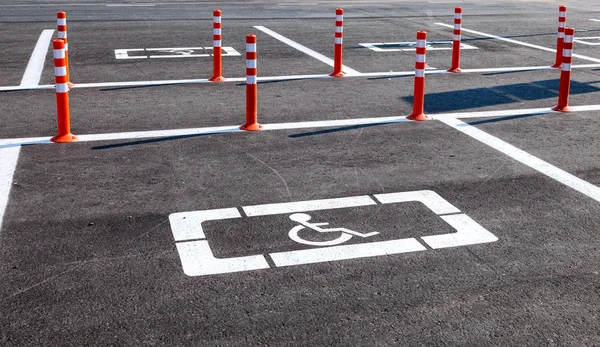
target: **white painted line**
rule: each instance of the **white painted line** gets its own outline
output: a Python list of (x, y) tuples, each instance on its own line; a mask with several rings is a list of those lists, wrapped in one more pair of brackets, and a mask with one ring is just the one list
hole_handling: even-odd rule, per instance
[(414, 238), (375, 242), (360, 244), (342, 245), (323, 248), (317, 248), (293, 251), (274, 253), (269, 254), (276, 266), (279, 267), (309, 264), (331, 261), (335, 261), (396, 254), (411, 252), (422, 251), (428, 250)]
[[(263, 26), (253, 26), (257, 29), (290, 46), (330, 66), (334, 67), (334, 61), (331, 59), (309, 48), (304, 46), (281, 35)], [(349, 75), (359, 75), (359, 72), (344, 65), (342, 65), (342, 71)]]
[[(139, 139), (173, 137), (196, 135), (205, 135), (238, 132), (242, 132), (237, 125), (227, 126), (163, 130), (133, 132), (109, 133), (100, 134), (78, 135), (76, 142), (84, 142)], [(313, 121), (282, 123), (263, 124), (263, 130), (285, 130), (315, 128), (342, 127), (361, 125), (370, 125), (395, 123), (410, 122), (404, 115), (394, 117), (382, 117), (347, 119), (323, 121)], [(493, 111), (481, 111), (466, 113), (429, 114), (430, 118), (439, 120), (459, 118), (487, 118), (511, 116), (556, 113), (550, 108), (539, 108), (537, 109), (524, 109)], [(31, 137), (27, 138), (0, 139), (0, 149), (5, 148), (24, 145), (43, 144), (51, 144), (50, 137)], [(571, 106), (573, 110), (578, 112), (599, 111), (600, 105), (586, 105), (582, 106)]]
[[(180, 80), (165, 80), (143, 81), (110, 82), (90, 83), (77, 83), (70, 88), (114, 88), (125, 87), (148, 86), (176, 85), (185, 84), (193, 84), (212, 83), (207, 79), (184, 79)], [(538, 70), (556, 70), (548, 66), (531, 66), (527, 67), (514, 67), (492, 68), (468, 69), (463, 69), (461, 73), (484, 73), (507, 72), (533, 71)], [(323, 79), (336, 78), (325, 74), (316, 74), (312, 75), (265, 76), (256, 78), (260, 82), (294, 80)], [(347, 75), (347, 77), (386, 77), (411, 76), (415, 74), (414, 70), (410, 71), (396, 72), (384, 72), (362, 73), (351, 75)], [(0, 87), (0, 91), (40, 90), (55, 89), (54, 85), (30, 86), (32, 87), (12, 86)], [(582, 64), (578, 65), (572, 65), (572, 69), (593, 68), (600, 68), (600, 64)], [(442, 74), (448, 74), (447, 70), (426, 70), (425, 74), (429, 75)], [(239, 77), (237, 78), (227, 78), (224, 82), (245, 82), (247, 77)]]
[(374, 205), (378, 204), (368, 196), (356, 196), (354, 197), (350, 197), (330, 199), (294, 202), (248, 206), (244, 206), (243, 209), (245, 213), (248, 217), (290, 213), (314, 211), (319, 210), (335, 209), (362, 206)]
[(170, 215), (169, 218), (174, 238), (176, 242), (181, 241), (204, 239), (206, 238), (202, 228), (202, 223), (206, 221), (237, 218), (242, 218), (237, 208), (227, 208), (221, 209), (176, 213)]
[(588, 19), (591, 21), (600, 22), (600, 20), (598, 19)]
[(31, 56), (21, 82), (20, 87), (29, 87), (38, 86), (40, 80), (48, 50), (49, 45), (53, 35), (54, 31), (53, 29), (43, 30), (39, 38)]
[(228, 258), (221, 259), (214, 256), (207, 241), (193, 241), (189, 242), (182, 242), (176, 243), (177, 249), (180, 256), (184, 273), (189, 276), (197, 276), (245, 271), (264, 269), (270, 268), (264, 256), (258, 255), (242, 257)]
[(592, 40), (596, 41), (600, 40), (600, 37), (577, 37), (573, 39), (576, 43), (593, 46), (597, 46), (600, 45), (600, 42), (588, 42), (588, 40)]
[(14, 174), (20, 152), (21, 146), (16, 147), (0, 148), (0, 233), (2, 229), (3, 219), (7, 207)]
[[(461, 29), (463, 32), (467, 32), (481, 36), (495, 39), (524, 46), (536, 49), (556, 53), (556, 48), (550, 48), (532, 44), (520, 41), (499, 36), (485, 33), (473, 30), (463, 28)], [(600, 63), (600, 59), (590, 57), (577, 54), (573, 54), (572, 56), (585, 60), (591, 61), (593, 62)], [(436, 23), (434, 24), (450, 28), (454, 28), (454, 26), (449, 24), (441, 23)]]
[(475, 127), (456, 119), (442, 117), (437, 119), (459, 131), (497, 150), (518, 161), (543, 174), (566, 185), (579, 192), (599, 202), (600, 202), (600, 188), (546, 162), (514, 146)]
[(383, 204), (400, 203), (404, 202), (417, 201), (423, 204), (435, 213), (439, 215), (445, 214), (460, 213), (461, 211), (433, 191), (427, 190), (420, 191), (379, 194), (373, 195), (377, 200)]
[(422, 240), (428, 244), (431, 248), (436, 249), (469, 245), (494, 242), (499, 239), (465, 214), (454, 215), (440, 216), (443, 220), (453, 227), (457, 232), (453, 233), (420, 237)]

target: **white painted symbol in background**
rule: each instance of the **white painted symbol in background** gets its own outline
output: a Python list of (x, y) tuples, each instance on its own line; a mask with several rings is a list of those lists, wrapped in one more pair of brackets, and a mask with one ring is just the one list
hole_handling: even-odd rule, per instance
[[(175, 213), (170, 215), (169, 219), (184, 273), (190, 276), (197, 276), (254, 270), (271, 268), (265, 257), (270, 257), (276, 267), (290, 266), (405, 253), (428, 250), (422, 243), (433, 249), (454, 247), (494, 242), (499, 239), (433, 191), (420, 191), (378, 194), (373, 197), (367, 196), (358, 196), (329, 199), (249, 206), (241, 207), (247, 217), (252, 217), (285, 214), (297, 214), (296, 219), (306, 221), (299, 213), (314, 211), (410, 202), (414, 201), (419, 202), (436, 214), (457, 232), (452, 233), (426, 236), (420, 237), (421, 242), (414, 238), (408, 238), (357, 244), (339, 245), (316, 248), (228, 258), (218, 258), (214, 256), (201, 224), (207, 221), (242, 218), (240, 211), (236, 207), (220, 209)], [(358, 234), (345, 228), (343, 235)], [(314, 227), (324, 223), (307, 223)]]
[[(387, 42), (385, 43), (359, 43), (359, 45), (377, 52), (397, 52), (416, 51), (416, 42)], [(426, 43), (427, 51), (444, 50), (452, 50), (452, 41), (429, 41)], [(463, 43), (461, 41), (461, 49), (465, 50), (478, 49), (477, 47)]]
[[(208, 57), (213, 55), (212, 53), (213, 47), (182, 47), (178, 48), (151, 48), (129, 49), (114, 49), (115, 58), (119, 60), (138, 59), (142, 59), (183, 58)], [(222, 56), (240, 56), (241, 54), (231, 47), (222, 47)], [(136, 53), (138, 52), (144, 52), (142, 53)]]
[[(301, 224), (291, 229), (288, 235), (294, 241), (303, 244), (317, 246), (328, 246), (340, 244), (350, 240), (354, 236), (358, 236), (364, 238), (379, 234), (379, 232), (361, 233), (345, 228), (321, 228), (321, 226), (330, 225), (326, 222), (320, 223), (309, 223), (311, 216), (304, 213), (296, 213), (289, 216), (290, 219)], [(308, 228), (321, 233), (341, 232), (342, 234), (336, 239), (328, 241), (311, 241), (300, 238), (298, 232), (304, 228)]]

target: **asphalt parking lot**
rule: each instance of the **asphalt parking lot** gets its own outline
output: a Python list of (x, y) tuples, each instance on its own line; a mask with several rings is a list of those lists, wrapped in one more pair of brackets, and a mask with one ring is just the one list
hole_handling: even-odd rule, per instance
[[(48, 1), (27, 0), (19, 4), (0, 0), (3, 54), (0, 63), (0, 346), (600, 346), (600, 239), (600, 44), (600, 9), (580, 0), (568, 4), (567, 25), (576, 28), (570, 101), (575, 113), (552, 112), (558, 98), (560, 70), (549, 68), (555, 58), (558, 1), (459, 2), (464, 11), (460, 74), (444, 73), (450, 66), (454, 2), (245, 2), (67, 1), (60, 7)], [(55, 30), (57, 10), (66, 11), (69, 41), (71, 130), (80, 140), (66, 144), (50, 143), (57, 130), (52, 51), (48, 30)], [(264, 131), (239, 131), (245, 119), (245, 35), (257, 35), (258, 75), (258, 119)], [(420, 122), (406, 120), (413, 108), (414, 42), (418, 30), (427, 30), (431, 50), (427, 52), (425, 111), (431, 120)], [(340, 78), (327, 78), (333, 67), (309, 51), (333, 58), (335, 7), (344, 7), (344, 65), (356, 73)], [(212, 70), (212, 12), (216, 7), (223, 11), (224, 83), (208, 83)]]

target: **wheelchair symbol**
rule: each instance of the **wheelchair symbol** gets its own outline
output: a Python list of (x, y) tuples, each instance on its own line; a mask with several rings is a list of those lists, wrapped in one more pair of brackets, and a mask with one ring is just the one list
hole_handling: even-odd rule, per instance
[[(328, 246), (337, 245), (348, 241), (354, 236), (365, 238), (379, 234), (379, 232), (361, 233), (345, 228), (321, 228), (321, 226), (330, 225), (326, 222), (322, 223), (313, 223), (307, 222), (312, 218), (310, 215), (303, 213), (296, 213), (289, 216), (290, 219), (301, 224), (296, 226), (289, 231), (288, 236), (294, 241), (302, 244), (314, 246)], [(298, 232), (305, 228), (307, 228), (321, 233), (340, 232), (341, 234), (338, 238), (327, 241), (311, 241), (301, 238), (298, 234)]]

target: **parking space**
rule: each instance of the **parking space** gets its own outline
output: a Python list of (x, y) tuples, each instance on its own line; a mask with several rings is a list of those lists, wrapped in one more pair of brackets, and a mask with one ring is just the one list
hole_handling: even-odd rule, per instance
[[(70, 72), (75, 85), (69, 92), (71, 130), (80, 140), (65, 145), (48, 141), (57, 131), (56, 98), (50, 49), (40, 76), (33, 72), (30, 87), (47, 84), (49, 89), (11, 90), (18, 86), (42, 31), (53, 28), (54, 21), (39, 22), (45, 8), (8, 7), (5, 22), (15, 21), (1, 41), (14, 48), (15, 59), (0, 58), (0, 115), (0, 291), (0, 346), (81, 345), (321, 346), (600, 345), (597, 324), (599, 278), (600, 166), (598, 131), (600, 124), (600, 72), (594, 66), (573, 68), (569, 102), (575, 113), (551, 112), (558, 99), (560, 70), (545, 68), (554, 62), (555, 28), (557, 6), (538, 3), (465, 3), (464, 28), (480, 32), (463, 32), (462, 68), (473, 70), (458, 74), (442, 73), (451, 63), (451, 28), (452, 4), (405, 3), (355, 4), (344, 7), (344, 61), (348, 77), (328, 78), (333, 69), (334, 5), (294, 3), (229, 3), (223, 10), (223, 45), (238, 53), (222, 57), (226, 83), (204, 83), (212, 74), (212, 21), (208, 16), (214, 3), (185, 2), (70, 4), (69, 13)], [(258, 77), (275, 76), (258, 82), (258, 119), (264, 131), (240, 131), (246, 115), (245, 35), (258, 35)], [(415, 33), (426, 29), (430, 43), (425, 81), (425, 112), (432, 119), (418, 123), (405, 118), (414, 108)], [(572, 5), (567, 16), (592, 38), (595, 30), (584, 5)], [(575, 52), (590, 57), (574, 59), (574, 65), (594, 63), (596, 46), (575, 43)], [(514, 17), (527, 11), (531, 14), (527, 29)], [(525, 71), (496, 68), (539, 66)], [(173, 80), (160, 86), (150, 81)]]

